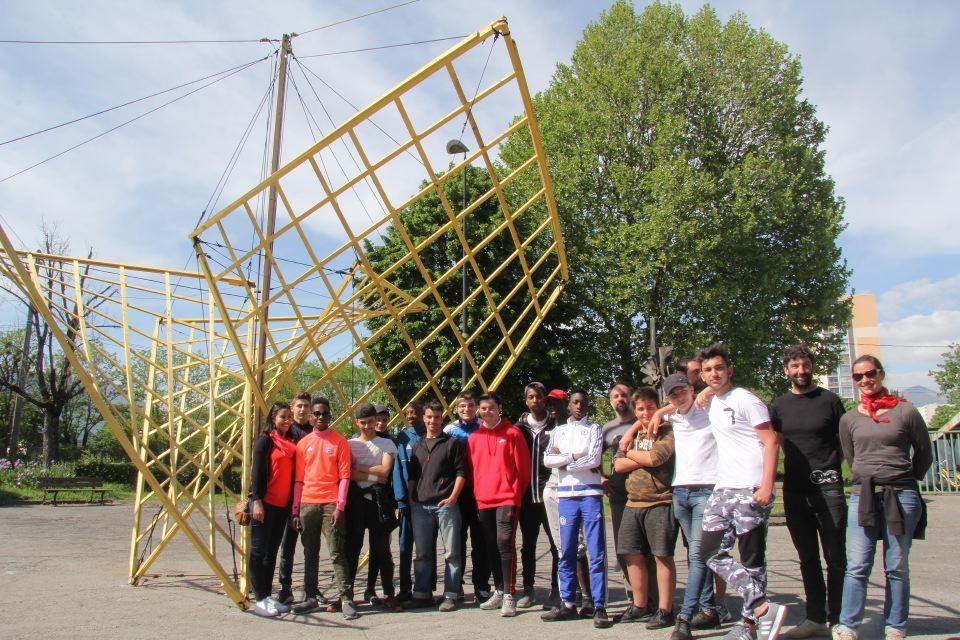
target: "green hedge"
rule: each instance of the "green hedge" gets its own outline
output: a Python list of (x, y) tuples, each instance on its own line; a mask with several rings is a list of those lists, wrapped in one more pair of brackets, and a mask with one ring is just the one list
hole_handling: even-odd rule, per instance
[[(97, 478), (107, 482), (126, 484), (135, 484), (137, 476), (137, 468), (130, 462), (107, 462), (91, 461), (77, 464), (75, 470), (76, 476)], [(227, 487), (235, 492), (239, 492), (241, 486), (240, 467), (233, 467), (224, 474), (223, 480)], [(196, 473), (196, 468), (178, 473), (178, 481), (185, 485), (193, 479)]]
[(75, 468), (75, 474), (79, 477), (90, 477), (97, 478), (105, 482), (109, 482), (125, 484), (134, 484), (137, 477), (137, 472), (136, 468), (132, 463), (126, 462), (104, 462), (92, 461), (88, 462), (78, 463)]

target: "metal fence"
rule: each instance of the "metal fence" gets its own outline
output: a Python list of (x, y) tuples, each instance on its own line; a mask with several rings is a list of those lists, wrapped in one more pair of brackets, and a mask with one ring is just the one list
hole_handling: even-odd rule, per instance
[(960, 433), (937, 433), (932, 440), (933, 458), (933, 463), (921, 483), (922, 492), (935, 493), (960, 493)]

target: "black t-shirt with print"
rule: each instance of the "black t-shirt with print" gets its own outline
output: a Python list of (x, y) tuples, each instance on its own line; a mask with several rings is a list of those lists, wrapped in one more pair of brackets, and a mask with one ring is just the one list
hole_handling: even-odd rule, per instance
[[(818, 487), (825, 487), (840, 481), (840, 474), (842, 454), (839, 439), (839, 421), (845, 410), (839, 397), (829, 390), (818, 387), (811, 392), (804, 394), (785, 393), (772, 402), (770, 414), (774, 430), (782, 434), (784, 455), (784, 489), (808, 493)], [(815, 474), (812, 481), (811, 474), (818, 471), (823, 472), (832, 471), (836, 474)]]

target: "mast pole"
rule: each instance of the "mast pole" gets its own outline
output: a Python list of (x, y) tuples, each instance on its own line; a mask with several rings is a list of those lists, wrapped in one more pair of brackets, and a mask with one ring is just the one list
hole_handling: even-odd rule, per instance
[[(268, 196), (267, 213), (264, 228), (264, 236), (268, 241), (262, 267), (260, 282), (259, 302), (260, 312), (257, 327), (256, 349), (254, 359), (254, 369), (258, 387), (262, 392), (264, 383), (264, 365), (266, 358), (266, 345), (268, 328), (269, 302), (271, 292), (273, 239), (269, 238), (274, 234), (276, 225), (277, 195), (276, 183), (271, 183)], [(274, 121), (270, 170), (271, 176), (278, 170), (280, 163), (288, 58), (292, 53), (291, 40), (296, 34), (283, 34), (279, 52), (276, 102), (274, 112)], [(254, 409), (255, 434), (259, 433), (262, 419), (265, 409), (256, 405)]]

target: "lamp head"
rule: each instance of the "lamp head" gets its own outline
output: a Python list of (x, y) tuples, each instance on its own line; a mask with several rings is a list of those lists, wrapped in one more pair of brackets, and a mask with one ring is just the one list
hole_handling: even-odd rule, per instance
[(446, 150), (448, 154), (454, 155), (463, 153), (464, 154), (468, 152), (469, 150), (465, 144), (458, 139), (452, 139), (447, 142), (446, 146)]

